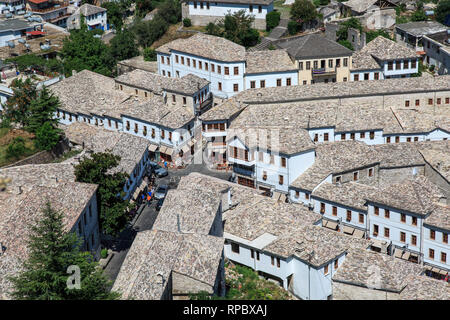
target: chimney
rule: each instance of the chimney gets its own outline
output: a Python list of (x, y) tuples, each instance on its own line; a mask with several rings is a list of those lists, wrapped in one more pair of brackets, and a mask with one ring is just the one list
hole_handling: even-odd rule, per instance
[(23, 194), (22, 193), (23, 191), (21, 186), (16, 186), (15, 193), (17, 195)]
[(179, 233), (181, 233), (180, 218), (179, 214), (177, 214), (177, 228)]

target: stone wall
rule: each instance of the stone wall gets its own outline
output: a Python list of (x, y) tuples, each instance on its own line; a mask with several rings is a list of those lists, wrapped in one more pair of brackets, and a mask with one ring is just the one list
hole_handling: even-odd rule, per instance
[[(183, 17), (183, 19), (188, 17), (191, 21), (192, 25), (197, 26), (205, 26), (209, 23), (211, 22), (215, 23), (219, 21), (224, 19), (224, 17), (222, 16), (216, 16), (192, 15), (191, 17), (187, 11)], [(256, 29), (265, 30), (266, 28), (266, 23), (265, 19), (255, 19), (253, 24), (252, 27)], [(183, 8), (182, 10), (182, 15), (183, 13)]]
[(425, 176), (432, 182), (441, 188), (441, 189), (445, 194), (447, 198), (447, 204), (450, 204), (450, 186), (448, 181), (439, 173), (432, 167), (427, 163), (425, 165), (424, 172)]
[(420, 166), (411, 167), (395, 168), (386, 168), (380, 169), (379, 174), (379, 179), (380, 185), (387, 184), (397, 183), (407, 178), (412, 178), (413, 176), (413, 169), (415, 168), (418, 175), (424, 175), (424, 166), (422, 165)]

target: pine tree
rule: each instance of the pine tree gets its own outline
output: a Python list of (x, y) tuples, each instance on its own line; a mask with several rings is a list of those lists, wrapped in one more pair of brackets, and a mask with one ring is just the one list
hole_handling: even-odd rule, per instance
[(36, 99), (32, 100), (30, 104), (29, 110), (30, 114), (27, 129), (31, 132), (36, 133), (37, 130), (42, 127), (44, 123), (49, 123), (53, 127), (57, 127), (58, 121), (54, 115), (60, 106), (60, 102), (57, 96), (53, 95), (45, 86)]
[[(47, 203), (42, 211), (43, 217), (36, 225), (30, 226), (32, 233), (28, 241), (29, 255), (23, 266), (23, 271), (17, 276), (9, 278), (13, 285), (12, 297), (16, 299), (31, 300), (86, 300), (115, 299), (119, 297), (118, 293), (108, 292), (109, 282), (89, 252), (80, 252), (80, 241), (74, 233), (65, 233), (63, 222), (63, 214), (51, 209), (51, 204)], [(70, 275), (67, 271), (68, 267), (74, 265), (80, 268), (80, 289), (68, 287), (67, 282)]]

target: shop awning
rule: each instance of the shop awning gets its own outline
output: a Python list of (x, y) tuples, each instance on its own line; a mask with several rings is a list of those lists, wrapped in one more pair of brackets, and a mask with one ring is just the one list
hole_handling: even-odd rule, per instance
[(281, 194), (278, 192), (274, 191), (272, 197), (274, 200), (278, 200), (279, 199)]
[(432, 272), (439, 273), (440, 269), (433, 267), (431, 270)]
[(439, 273), (444, 276), (446, 276), (448, 272), (444, 270), (440, 270)]
[(344, 226), (343, 228), (343, 232), (347, 234), (353, 235), (353, 234), (355, 230), (354, 228), (348, 226)]
[(426, 265), (425, 268), (425, 270), (430, 271), (433, 269), (431, 266)]
[(373, 241), (372, 246), (380, 249), (381, 249), (383, 243), (385, 243), (385, 241), (383, 241), (376, 239), (371, 239), (372, 243)]
[(174, 151), (172, 148), (168, 147), (167, 147), (164, 153), (168, 155), (172, 155)]
[(222, 154), (226, 152), (226, 148), (222, 148), (220, 149), (214, 150), (214, 152), (221, 153)]
[(323, 225), (325, 227), (333, 230), (337, 230), (336, 229), (338, 225), (338, 223), (332, 221), (326, 220), (324, 220)]
[(409, 258), (411, 254), (409, 251), (408, 251), (404, 252), (404, 253), (402, 257), (403, 260), (409, 260)]
[(287, 201), (286, 200), (286, 195), (285, 194), (281, 194), (279, 200), (283, 202)]
[(398, 249), (396, 249), (394, 255), (396, 258), (400, 258), (401, 259), (403, 253), (402, 250)]
[(190, 149), (187, 145), (182, 145), (184, 146), (180, 149), (184, 152), (182, 153), (187, 153), (191, 150)]
[(157, 145), (151, 144), (148, 148), (149, 151), (151, 152), (155, 152), (158, 147)]
[(355, 231), (353, 235), (359, 238), (363, 238), (364, 236), (364, 232), (363, 230), (355, 229)]
[(195, 140), (193, 139), (189, 141), (188, 144), (190, 147), (196, 143), (192, 140)]
[(136, 188), (135, 192), (134, 192), (132, 197), (133, 199), (137, 199), (138, 196), (141, 190), (139, 189), (141, 188)]
[(162, 153), (166, 154), (167, 147), (161, 146), (160, 149), (160, 153)]

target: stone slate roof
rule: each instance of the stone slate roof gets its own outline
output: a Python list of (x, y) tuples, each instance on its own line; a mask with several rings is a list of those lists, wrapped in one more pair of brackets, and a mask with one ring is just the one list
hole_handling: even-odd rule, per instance
[(36, 25), (40, 25), (43, 23), (40, 23), (30, 22), (24, 19), (3, 19), (0, 23), (0, 30), (1, 32), (10, 31), (16, 31), (23, 30), (31, 28)]
[(212, 107), (200, 116), (200, 120), (204, 121), (225, 120), (229, 119), (243, 110), (248, 105), (237, 102), (233, 97), (226, 100)]
[(407, 179), (399, 183), (393, 184), (381, 189), (380, 192), (369, 195), (366, 200), (376, 203), (407, 211), (425, 216), (433, 212), (436, 208), (436, 203), (438, 203), (440, 199), (444, 197), (442, 190), (432, 183), (424, 176), (419, 175), (415, 178)]
[(416, 50), (411, 49), (396, 42), (386, 38), (382, 36), (378, 36), (378, 37), (371, 41), (366, 46), (361, 49), (360, 53), (369, 54), (378, 59), (383, 61), (390, 60), (417, 58), (419, 57), (415, 51)]
[(290, 56), (296, 59), (316, 59), (332, 57), (348, 56), (352, 56), (352, 51), (334, 41), (328, 39), (318, 34), (312, 34), (301, 37), (297, 37), (277, 42), (276, 45), (281, 48), (286, 49)]
[(424, 158), (427, 163), (428, 163), (448, 181), (450, 181), (450, 140), (445, 141), (438, 141), (420, 142), (417, 146), (421, 154)]
[(107, 114), (120, 120), (122, 111), (131, 108), (135, 105), (142, 103), (139, 99), (123, 92), (115, 89), (115, 83), (114, 79), (87, 70), (83, 70), (48, 87), (50, 91), (59, 97), (62, 105), (62, 109), (75, 114), (79, 113), (83, 113), (88, 115), (95, 114), (102, 116)]
[(241, 61), (245, 61), (246, 53), (244, 47), (224, 38), (201, 33), (197, 33), (191, 37), (184, 39), (177, 39), (166, 44), (156, 49), (159, 52), (168, 54), (171, 50), (187, 53), (201, 57), (219, 61), (234, 62)]
[[(317, 226), (311, 225), (320, 219), (320, 215), (310, 211), (301, 206), (277, 202), (269, 198), (247, 202), (245, 207), (238, 205), (233, 211), (233, 215), (226, 219), (224, 237), (228, 239), (247, 243), (255, 246), (268, 253), (285, 258), (295, 256), (304, 261), (310, 261), (310, 264), (317, 267), (321, 266), (352, 248), (367, 248), (371, 242), (367, 240), (355, 238)], [(308, 256), (313, 250), (315, 255)], [(271, 239), (268, 243), (266, 239)]]
[(81, 145), (84, 143), (84, 148), (89, 151), (95, 152), (105, 152), (109, 149), (112, 154), (120, 156), (121, 160), (116, 168), (114, 168), (114, 172), (121, 171), (131, 174), (137, 163), (139, 163), (150, 143), (147, 139), (126, 133), (113, 131), (80, 122), (76, 122), (66, 126), (62, 126), (66, 136), (71, 142)]
[(412, 35), (417, 36), (415, 37), (420, 36), (432, 34), (439, 32), (446, 31), (448, 28), (438, 22), (434, 21), (422, 21), (418, 22), (410, 22), (402, 24), (397, 24), (396, 27), (397, 28), (401, 30), (405, 31)]
[(441, 280), (437, 280), (427, 276), (411, 275), (406, 278), (407, 285), (405, 289), (400, 293), (400, 299), (403, 300), (450, 300), (450, 287), (449, 283)]
[(297, 71), (294, 63), (293, 63), (286, 50), (265, 50), (261, 51), (251, 51), (246, 53), (246, 67), (245, 74), (269, 73), (274, 72), (293, 71)]
[(391, 110), (376, 106), (370, 103), (367, 105), (362, 104), (356, 105), (344, 105), (338, 106), (336, 114), (335, 130), (337, 133), (342, 132), (355, 131), (378, 130), (383, 129), (383, 133), (388, 132), (403, 132), (401, 127)]
[(197, 234), (187, 234), (175, 232), (170, 232), (153, 229), (154, 230), (143, 231), (138, 233), (121, 267), (112, 289), (122, 293), (121, 299), (152, 300), (160, 300), (168, 285), (172, 272), (176, 272), (190, 277), (213, 287), (215, 282), (223, 251), (223, 238)]
[(365, 198), (375, 192), (379, 192), (377, 188), (368, 185), (352, 182), (338, 184), (324, 183), (311, 193), (313, 197), (317, 197), (321, 199), (330, 201), (341, 204), (360, 210), (366, 211), (367, 207), (365, 206), (366, 200)]
[(95, 14), (107, 11), (107, 9), (97, 6), (89, 4), (83, 4), (73, 13), (76, 14), (80, 14), (80, 13), (85, 16), (89, 16)]
[(359, 13), (363, 13), (377, 2), (377, 0), (350, 0), (343, 3), (342, 4), (342, 5), (350, 8), (354, 11)]
[[(417, 264), (392, 257), (385, 254), (375, 252), (368, 250), (352, 250), (346, 257), (343, 263), (337, 270), (333, 277), (333, 281), (346, 283), (375, 289), (393, 291), (398, 293), (404, 289), (408, 284), (408, 276), (412, 275), (417, 276), (422, 273), (422, 267)], [(376, 278), (379, 274), (379, 279)]]
[(136, 69), (140, 69), (145, 71), (157, 73), (158, 71), (157, 61), (145, 61), (143, 57), (144, 56), (137, 56), (132, 58), (124, 60), (118, 62), (118, 64), (130, 67)]
[(248, 148), (253, 149), (269, 150), (272, 152), (277, 152), (290, 155), (299, 153), (303, 151), (312, 150), (315, 146), (306, 130), (291, 126), (276, 127), (266, 126), (259, 126), (255, 127), (251, 126), (244, 127), (233, 124), (231, 125), (227, 132), (228, 141), (233, 140), (235, 136), (241, 140)]
[(376, 164), (379, 160), (375, 151), (375, 150), (363, 142), (357, 141), (334, 141), (336, 142), (318, 144), (316, 147), (316, 158), (314, 164), (305, 171), (305, 172), (292, 182), (291, 186), (297, 188), (303, 189), (311, 191), (317, 186), (326, 178), (331, 174), (337, 174)]
[[(12, 286), (6, 277), (15, 275), (21, 270), (23, 261), (27, 259), (29, 252), (27, 246), (27, 242), (31, 233), (30, 226), (35, 225), (42, 215), (42, 210), (48, 200), (51, 204), (53, 209), (63, 213), (63, 221), (65, 230), (70, 232), (78, 220), (88, 202), (94, 195), (97, 189), (97, 185), (74, 182), (46, 182), (41, 180), (37, 180), (31, 177), (23, 187), (23, 192), (18, 194), (15, 187), (18, 183), (16, 176), (12, 176), (13, 181), (9, 184), (6, 192), (0, 193), (0, 242), (7, 249), (0, 257), (0, 299), (10, 299), (9, 293)], [(33, 172), (44, 174), (46, 171), (40, 166)], [(0, 175), (5, 177), (5, 173), (2, 169)], [(22, 177), (19, 179), (26, 179), (26, 177)]]
[(116, 82), (135, 87), (144, 89), (161, 95), (164, 90), (192, 96), (199, 91), (208, 85), (211, 82), (192, 74), (185, 75), (181, 78), (171, 78), (160, 75), (139, 69), (137, 69), (114, 78)]
[(329, 98), (339, 98), (359, 96), (387, 95), (397, 93), (429, 92), (433, 90), (440, 91), (448, 90), (450, 83), (450, 75), (430, 77), (425, 81), (419, 77), (388, 79), (373, 81), (354, 81), (330, 83), (320, 83), (309, 85), (259, 88), (257, 89), (249, 89), (241, 92), (235, 96), (236, 100), (245, 103), (266, 103), (287, 102), (313, 100)]
[[(227, 3), (234, 4), (255, 5), (269, 5), (274, 2), (272, 1), (274, 0), (222, 0), (218, 2), (218, 3), (222, 3), (229, 4)], [(217, 3), (217, 2), (218, 1), (211, 0), (207, 0), (204, 2), (213, 2)], [(185, 1), (187, 0), (183, 0)]]
[(450, 230), (450, 206), (444, 204), (436, 203), (433, 211), (430, 216), (429, 216), (424, 220), (424, 224), (430, 225), (436, 227), (448, 230)]
[(360, 51), (358, 51), (353, 53), (352, 58), (352, 66), (351, 70), (353, 71), (362, 70), (374, 70), (381, 69), (381, 67), (378, 63), (372, 56), (372, 55), (366, 52)]
[(377, 154), (380, 160), (380, 168), (393, 168), (413, 166), (423, 166), (425, 163), (423, 158), (416, 147), (416, 142), (412, 143), (399, 143), (381, 144), (372, 146)]
[[(450, 133), (450, 107), (446, 106), (439, 106), (433, 110), (428, 107), (404, 108), (400, 108), (393, 110), (396, 117), (402, 128), (401, 132), (407, 133), (430, 132), (438, 128), (442, 129)], [(389, 130), (383, 133), (397, 133)]]

